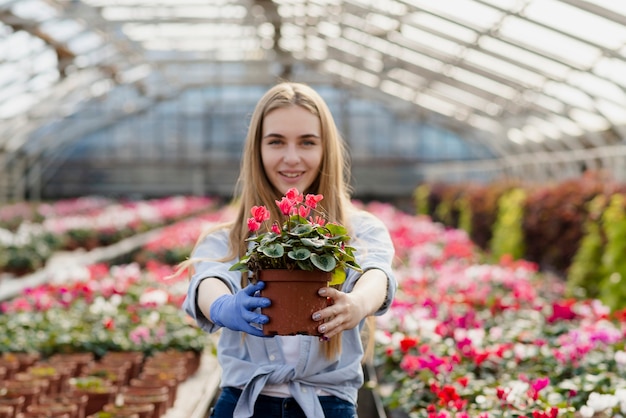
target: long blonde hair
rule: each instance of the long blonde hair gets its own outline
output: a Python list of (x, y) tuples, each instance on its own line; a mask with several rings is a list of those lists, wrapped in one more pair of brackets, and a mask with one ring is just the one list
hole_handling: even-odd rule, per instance
[[(301, 193), (323, 194), (324, 198), (319, 205), (330, 221), (343, 224), (349, 227), (347, 214), (353, 206), (350, 200), (350, 168), (345, 144), (337, 128), (328, 106), (318, 93), (307, 85), (290, 82), (283, 82), (269, 89), (260, 99), (251, 117), (243, 151), (239, 177), (237, 181), (233, 202), (236, 206), (236, 216), (230, 226), (229, 252), (225, 259), (234, 259), (244, 255), (247, 248), (246, 240), (249, 236), (247, 222), (252, 206), (264, 205), (271, 212), (271, 221), (281, 221), (281, 216), (274, 201), (281, 199), (282, 193), (273, 186), (263, 168), (261, 152), (261, 143), (264, 119), (272, 110), (293, 106), (300, 106), (319, 118), (320, 122), (323, 151), (320, 172), (308, 190), (300, 190)], [(337, 335), (325, 344), (325, 354), (327, 358), (334, 358), (341, 350), (341, 336)], [(242, 287), (246, 286), (248, 278), (246, 274), (242, 274)]]

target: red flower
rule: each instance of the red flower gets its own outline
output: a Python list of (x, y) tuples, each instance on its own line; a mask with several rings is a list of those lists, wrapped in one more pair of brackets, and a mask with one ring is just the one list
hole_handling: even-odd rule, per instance
[(285, 196), (279, 201), (275, 201), (278, 207), (283, 215), (290, 215), (292, 211), (292, 209), (296, 203), (296, 202), (290, 199)]
[(303, 195), (299, 193), (299, 191), (295, 188), (291, 188), (285, 193), (285, 197), (295, 203), (301, 203), (303, 200)]
[(400, 348), (403, 353), (407, 353), (409, 349), (417, 346), (417, 342), (418, 342), (416, 338), (404, 337), (400, 342)]
[(263, 222), (269, 219), (270, 219), (270, 213), (268, 209), (264, 206), (253, 206), (251, 209), (251, 213), (254, 219), (259, 223)]
[(316, 209), (318, 202), (322, 200), (323, 199), (323, 195), (319, 194), (316, 195), (312, 194), (307, 194), (305, 200), (305, 204), (312, 209)]
[(106, 330), (113, 330), (115, 327), (115, 323), (114, 319), (109, 317), (110, 318), (106, 318), (103, 320), (103, 324)]
[(553, 303), (552, 308), (553, 312), (551, 316), (547, 319), (549, 323), (553, 323), (559, 320), (571, 320), (576, 319), (578, 315), (573, 311), (572, 307), (576, 301), (572, 300), (569, 300), (567, 301), (557, 302)]
[(307, 218), (309, 215), (311, 210), (309, 207), (303, 206), (299, 206), (298, 209), (298, 215), (304, 218)]
[(260, 229), (261, 224), (254, 219), (256, 218), (248, 218), (247, 223), (248, 228), (250, 232), (254, 232)]

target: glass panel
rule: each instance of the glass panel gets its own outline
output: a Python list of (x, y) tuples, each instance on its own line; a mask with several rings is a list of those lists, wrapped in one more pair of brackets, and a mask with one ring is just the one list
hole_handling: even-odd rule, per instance
[(98, 35), (94, 33), (90, 32), (88, 33), (84, 33), (68, 42), (68, 47), (73, 51), (78, 54), (87, 53), (103, 44), (103, 39)]
[(593, 96), (598, 97), (602, 97), (621, 103), (626, 103), (626, 94), (623, 89), (619, 87), (615, 84), (605, 79), (600, 78), (590, 73), (584, 72), (576, 72), (571, 74), (568, 80), (573, 86), (584, 90)]
[(570, 70), (570, 68), (554, 60), (550, 60), (528, 51), (497, 39), (485, 36), (479, 40), (480, 47), (484, 49), (495, 53), (499, 55), (519, 62), (526, 66), (534, 67), (538, 72), (545, 73), (552, 77), (560, 79), (565, 77)]
[(474, 114), (473, 114), (467, 120), (470, 125), (481, 130), (490, 132), (494, 134), (500, 134), (502, 130), (502, 124), (498, 121), (496, 121), (490, 118), (484, 117)]
[(419, 12), (413, 13), (407, 18), (407, 22), (415, 24), (416, 26), (429, 28), (430, 30), (444, 34), (456, 38), (465, 43), (474, 43), (477, 37), (477, 33), (472, 30), (428, 13)]
[(487, 107), (490, 102), (465, 90), (438, 81), (431, 84), (430, 88), (444, 96), (450, 98), (456, 102), (472, 107), (476, 109), (483, 110)]
[(502, 13), (490, 7), (471, 0), (448, 0), (444, 1), (422, 0), (404, 0), (407, 2), (425, 10), (430, 11), (437, 15), (450, 17), (452, 21), (467, 22), (471, 22), (471, 25), (484, 29), (490, 28), (502, 18)]
[(450, 72), (449, 76), (455, 79), (467, 84), (508, 99), (513, 99), (518, 95), (518, 91), (508, 86), (488, 78), (455, 66)]
[(388, 73), (388, 77), (399, 81), (406, 85), (408, 85), (417, 88), (421, 87), (427, 83), (427, 79), (413, 72), (409, 71), (399, 68), (393, 68)]
[(551, 122), (556, 126), (557, 126), (559, 130), (569, 136), (577, 137), (583, 134), (583, 131), (578, 124), (574, 123), (571, 119), (562, 117), (556, 115), (552, 115), (547, 119)]
[(77, 34), (85, 30), (85, 26), (73, 20), (65, 19), (59, 20), (53, 19), (55, 20), (49, 20), (43, 23), (40, 27), (42, 31), (54, 37), (55, 40), (59, 42), (65, 42)]
[(565, 62), (578, 66), (580, 68), (585, 68), (600, 57), (601, 51), (598, 49), (530, 22), (509, 15), (504, 21), (500, 29), (500, 33), (503, 38), (507, 38), (520, 45), (526, 45), (533, 49), (561, 59)]
[(466, 55), (464, 60), (483, 69), (485, 72), (494, 72), (519, 84), (526, 87), (532, 87), (540, 89), (545, 79), (542, 75), (521, 68), (517, 66), (476, 50), (470, 50)]
[(578, 89), (566, 84), (554, 82), (547, 82), (545, 86), (544, 92), (549, 95), (557, 98), (562, 101), (575, 107), (580, 107), (589, 110), (593, 109), (593, 102), (588, 95)]
[(593, 0), (592, 3), (594, 3), (609, 10), (611, 10), (619, 14), (626, 16), (626, 2), (622, 1), (608, 0)]
[(453, 116), (456, 112), (457, 106), (439, 98), (426, 93), (420, 93), (415, 100), (416, 104), (423, 107), (448, 116)]
[(570, 114), (571, 118), (580, 124), (584, 129), (592, 131), (597, 131), (606, 130), (609, 126), (608, 121), (604, 118), (594, 113), (585, 111), (580, 109), (571, 109)]
[(562, 113), (564, 110), (564, 103), (552, 97), (550, 97), (544, 94), (532, 92), (530, 93), (526, 92), (524, 95), (524, 99), (529, 103), (533, 103), (538, 106), (555, 113)]
[(400, 98), (407, 101), (411, 101), (415, 98), (416, 92), (411, 88), (401, 84), (393, 82), (389, 80), (385, 80), (380, 84), (380, 89), (384, 92)]
[(626, 62), (617, 59), (611, 58), (602, 58), (594, 68), (594, 72), (600, 76), (605, 77), (619, 84), (626, 89)]
[(445, 53), (451, 56), (458, 56), (462, 50), (462, 46), (455, 42), (450, 41), (409, 25), (403, 24), (400, 31), (403, 36), (412, 41), (417, 42), (424, 46), (425, 49), (436, 51), (439, 53)]
[(562, 135), (561, 131), (553, 124), (546, 120), (531, 116), (527, 120), (527, 122), (545, 136), (552, 139), (559, 139)]
[(602, 100), (601, 100), (596, 103), (597, 107), (601, 113), (615, 124), (620, 125), (626, 124), (626, 112), (623, 106), (612, 103)]
[(57, 16), (56, 10), (44, 2), (37, 0), (21, 0), (14, 5), (11, 10), (16, 16), (26, 19), (38, 21), (43, 21), (53, 17)]
[(604, 46), (610, 49), (616, 49), (622, 46), (626, 41), (626, 27), (613, 22), (570, 5), (552, 0), (534, 0), (525, 10), (525, 16), (554, 28), (573, 35), (583, 39), (587, 39), (594, 43)]

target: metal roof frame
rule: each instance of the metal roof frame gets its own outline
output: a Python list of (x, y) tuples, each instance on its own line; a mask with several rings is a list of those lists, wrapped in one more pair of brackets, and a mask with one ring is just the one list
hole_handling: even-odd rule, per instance
[[(495, 167), (541, 161), (546, 152), (585, 159), (579, 151), (622, 144), (626, 135), (626, 6), (610, 0), (449, 0), (442, 4), (425, 0), (217, 0), (209, 3), (199, 0), (0, 0), (0, 79), (0, 170), (4, 170), (13, 156), (31, 152), (31, 160), (44, 151), (78, 139), (84, 135), (195, 86), (275, 80), (289, 76), (296, 65), (330, 84), (348, 86), (358, 94), (379, 99), (402, 112), (409, 112), (489, 147), (501, 160)], [(116, 89), (132, 89), (137, 93), (128, 107), (99, 120), (77, 117), (89, 101), (107, 101)], [(176, 72), (183, 66), (226, 66), (232, 62), (247, 62), (254, 71), (215, 79), (181, 79)], [(597, 36), (598, 23), (607, 35)], [(37, 134), (43, 126), (49, 129), (43, 134)]]

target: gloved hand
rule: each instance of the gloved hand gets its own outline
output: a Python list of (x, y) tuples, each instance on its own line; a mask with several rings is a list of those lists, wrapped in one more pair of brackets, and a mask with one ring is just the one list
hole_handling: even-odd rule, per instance
[(236, 331), (242, 331), (255, 336), (263, 337), (265, 336), (261, 330), (251, 325), (251, 323), (260, 324), (266, 324), (270, 319), (265, 315), (254, 312), (255, 309), (268, 307), (271, 303), (269, 299), (257, 296), (254, 296), (256, 292), (264, 288), (264, 282), (260, 281), (255, 284), (251, 284), (234, 294), (230, 294), (222, 295), (213, 302), (210, 308), (210, 313), (211, 321), (217, 325), (223, 327)]

